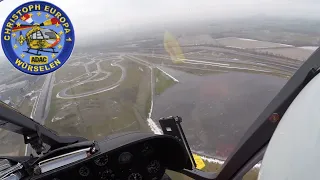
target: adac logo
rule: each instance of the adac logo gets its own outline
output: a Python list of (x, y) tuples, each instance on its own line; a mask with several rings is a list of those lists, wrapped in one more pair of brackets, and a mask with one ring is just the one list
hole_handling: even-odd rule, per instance
[(58, 7), (50, 3), (42, 1), (31, 1), (20, 6), (11, 12), (5, 21), (2, 30), (1, 37), (1, 41), (4, 52), (9, 61), (18, 69), (21, 71), (29, 74), (38, 75), (46, 74), (54, 71), (61, 67), (71, 55), (74, 45), (75, 38), (73, 26), (67, 15)]

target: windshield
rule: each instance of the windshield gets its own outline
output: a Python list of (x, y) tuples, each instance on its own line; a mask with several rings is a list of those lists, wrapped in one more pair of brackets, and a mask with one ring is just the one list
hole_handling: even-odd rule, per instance
[[(296, 98), (292, 103), (282, 118), (270, 141), (263, 160), (261, 172), (259, 176), (263, 179), (315, 179), (319, 179), (318, 173), (309, 173), (312, 172), (316, 172), (313, 170), (309, 171), (306, 167), (313, 167), (317, 164), (318, 152), (317, 150), (319, 146), (319, 121), (317, 121), (319, 114), (319, 108), (313, 104), (318, 101), (316, 94), (319, 92), (319, 75), (318, 75), (312, 79)], [(276, 164), (277, 168), (275, 168), (274, 159), (277, 159), (281, 157), (281, 161)], [(293, 162), (298, 159), (300, 163), (295, 163)], [(300, 147), (307, 147), (301, 150)], [(300, 134), (295, 135), (297, 131)]]
[[(130, 131), (152, 132), (158, 134), (162, 133), (158, 121), (161, 117), (174, 116), (181, 116), (183, 120), (182, 125), (193, 152), (205, 160), (206, 166), (203, 170), (216, 171), (237, 145), (244, 133), (300, 66), (319, 45), (319, 14), (313, 3), (296, 1), (289, 4), (287, 0), (277, 1), (254, 0), (236, 1), (227, 0), (221, 1), (211, 1), (207, 0), (189, 1), (176, 0), (172, 1), (117, 0), (109, 1), (100, 0), (92, 1), (79, 0), (75, 1), (49, 0), (67, 13), (74, 26), (75, 34), (75, 47), (69, 60), (59, 69), (46, 75), (37, 76), (23, 73), (16, 69), (7, 59), (4, 53), (0, 50), (0, 100), (13, 107), (18, 111), (62, 135), (74, 135), (97, 140), (102, 139), (111, 134)], [(20, 135), (15, 137), (5, 130), (0, 130), (0, 155), (11, 153), (25, 154), (27, 150)], [(62, 35), (49, 27), (37, 31), (29, 36), (31, 40), (46, 39), (48, 43), (54, 43)], [(0, 0), (0, 23), (2, 24), (11, 11), (25, 1), (19, 0)], [(46, 18), (44, 14), (34, 14), (33, 16)], [(13, 144), (18, 151), (12, 153)], [(25, 34), (30, 30), (23, 30), (21, 34)], [(20, 51), (24, 55), (29, 53)]]

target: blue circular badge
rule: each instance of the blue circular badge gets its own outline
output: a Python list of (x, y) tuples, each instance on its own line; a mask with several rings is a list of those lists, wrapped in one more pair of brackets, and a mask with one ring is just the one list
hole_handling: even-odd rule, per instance
[(58, 7), (50, 3), (42, 1), (32, 1), (21, 5), (12, 11), (6, 19), (1, 32), (1, 43), (5, 54), (8, 59), (16, 68), (25, 73), (36, 75), (46, 74), (54, 71), (60, 68), (69, 58), (74, 48), (75, 36), (74, 30), (71, 22), (67, 15)]

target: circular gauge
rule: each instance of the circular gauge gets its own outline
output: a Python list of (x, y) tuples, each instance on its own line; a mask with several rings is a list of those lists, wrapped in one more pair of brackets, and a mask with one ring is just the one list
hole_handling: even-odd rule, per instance
[(106, 155), (101, 157), (100, 157), (94, 160), (94, 163), (98, 166), (105, 166), (107, 164), (108, 160), (108, 156)]
[(160, 165), (159, 161), (155, 160), (151, 161), (147, 167), (148, 172), (151, 173), (157, 173), (160, 169)]
[(89, 168), (85, 167), (87, 166), (82, 166), (79, 170), (79, 174), (84, 177), (87, 177), (88, 176), (90, 172)]
[(142, 175), (138, 173), (133, 173), (128, 176), (128, 180), (142, 180)]
[(124, 153), (120, 153), (122, 154), (120, 155), (118, 160), (120, 164), (125, 164), (131, 162), (131, 160), (133, 156), (130, 152), (122, 152)]
[(115, 176), (112, 171), (111, 169), (107, 169), (102, 172), (99, 172), (100, 176), (100, 179), (113, 179)]
[(149, 143), (145, 143), (143, 146), (143, 147), (142, 151), (141, 151), (144, 156), (147, 156), (153, 153), (153, 151), (154, 151), (152, 147)]

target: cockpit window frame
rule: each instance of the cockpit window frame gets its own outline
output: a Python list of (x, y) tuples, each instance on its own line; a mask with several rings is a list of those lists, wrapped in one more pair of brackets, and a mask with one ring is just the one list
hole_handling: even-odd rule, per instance
[(6, 122), (3, 126), (0, 127), (1, 128), (9, 131), (12, 132), (23, 135), (26, 139), (28, 135), (29, 136), (40, 135), (41, 140), (45, 143), (49, 145), (53, 148), (57, 148), (68, 144), (72, 144), (77, 142), (86, 141), (87, 139), (81, 137), (65, 136), (65, 137), (57, 135), (57, 133), (52, 130), (47, 128), (16, 110), (15, 109), (0, 101), (0, 117), (1, 121)]

